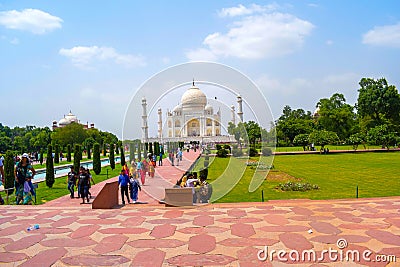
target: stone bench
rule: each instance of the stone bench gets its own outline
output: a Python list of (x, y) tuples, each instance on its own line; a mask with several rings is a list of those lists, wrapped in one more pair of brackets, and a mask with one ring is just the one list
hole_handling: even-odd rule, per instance
[(165, 191), (165, 197), (164, 201), (166, 206), (193, 206), (193, 188), (166, 188)]

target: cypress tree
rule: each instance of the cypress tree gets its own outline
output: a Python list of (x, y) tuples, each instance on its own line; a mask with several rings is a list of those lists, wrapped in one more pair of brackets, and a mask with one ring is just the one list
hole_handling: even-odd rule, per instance
[(137, 144), (138, 146), (138, 158), (140, 162), (142, 159), (141, 144), (140, 140)]
[(103, 143), (103, 156), (106, 156), (107, 150), (106, 143)]
[(134, 143), (130, 143), (129, 147), (130, 151), (130, 161), (135, 161), (135, 147)]
[(121, 166), (125, 165), (126, 161), (125, 160), (125, 153), (123, 147), (121, 149)]
[(95, 143), (93, 146), (93, 170), (97, 175), (100, 174), (101, 170), (100, 152), (100, 145), (99, 143)]
[(144, 148), (143, 154), (143, 158), (146, 158), (147, 157), (148, 149), (148, 143), (146, 143), (148, 142), (144, 143), (143, 150)]
[(39, 160), (40, 164), (43, 164), (44, 159), (43, 150), (41, 147), (39, 154), (41, 154), (39, 156)]
[(76, 144), (74, 148), (74, 162), (73, 167), (74, 165), (74, 170), (78, 172), (80, 167), (81, 153), (81, 149), (79, 144)]
[(46, 181), (46, 185), (51, 189), (55, 181), (54, 168), (54, 166), (52, 154), (52, 145), (49, 145), (48, 148), (47, 152), (46, 165), (46, 175), (45, 179)]
[(90, 159), (91, 159), (91, 148), (89, 143), (87, 146), (87, 158)]
[(149, 145), (149, 153), (153, 154), (153, 143), (150, 142)]
[(70, 162), (72, 161), (71, 152), (72, 152), (71, 145), (72, 144), (68, 144), (67, 147), (67, 161)]
[(160, 153), (159, 147), (159, 143), (157, 142), (155, 142), (154, 145), (154, 154), (158, 156)]
[(115, 168), (115, 163), (114, 150), (114, 146), (112, 143), (110, 146), (110, 152), (109, 154), (110, 166), (113, 171)]
[(164, 156), (165, 153), (164, 148), (164, 144), (163, 146), (162, 144), (160, 154), (161, 152)]
[(119, 145), (117, 144), (115, 148), (115, 154), (119, 155)]
[(60, 148), (58, 144), (56, 144), (55, 147), (54, 163), (59, 163), (60, 153)]
[(7, 195), (9, 195), (13, 194), (14, 190), (14, 183), (15, 179), (14, 174), (14, 156), (12, 152), (11, 151), (7, 151), (5, 156), (4, 163), (4, 175), (5, 173), (4, 182), (4, 187), (5, 189), (9, 189), (11, 190), (7, 190)]

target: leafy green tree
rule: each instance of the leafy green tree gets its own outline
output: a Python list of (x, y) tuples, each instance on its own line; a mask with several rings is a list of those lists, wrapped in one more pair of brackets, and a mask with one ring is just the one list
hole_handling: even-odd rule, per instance
[(253, 121), (249, 121), (244, 123), (245, 127), (249, 140), (250, 144), (254, 144), (252, 145), (255, 146), (257, 140), (260, 141), (261, 141), (261, 131), (260, 127), (257, 123)]
[(71, 155), (72, 151), (71, 151), (72, 149), (71, 144), (68, 144), (67, 147), (67, 161), (70, 162), (72, 161), (72, 159)]
[(298, 146), (302, 146), (304, 151), (306, 151), (306, 147), (309, 143), (309, 135), (307, 134), (300, 134), (298, 135), (294, 138), (293, 143)]
[(356, 120), (356, 115), (353, 111), (354, 107), (346, 103), (346, 100), (343, 94), (335, 93), (329, 98), (320, 99), (316, 106), (319, 108), (317, 122), (321, 127), (319, 128), (329, 131), (336, 132), (338, 136), (341, 140), (344, 140), (350, 135), (351, 131), (354, 127)]
[(84, 143), (87, 153), (87, 158), (90, 159), (91, 159), (91, 150), (95, 142), (96, 142), (94, 138), (93, 140), (93, 137), (87, 137), (89, 138), (85, 139)]
[(272, 132), (276, 133), (276, 138), (280, 140), (280, 144), (285, 144), (285, 145), (293, 143), (295, 136), (302, 134), (307, 134), (311, 133), (314, 128), (314, 124), (312, 116), (310, 111), (306, 112), (302, 109), (292, 110), (290, 106), (286, 105), (283, 110), (283, 114), (279, 118), (276, 123), (275, 130)]
[(110, 144), (110, 152), (109, 156), (110, 164), (111, 169), (114, 170), (115, 168), (115, 163), (114, 148), (114, 144)]
[(370, 78), (362, 78), (359, 84), (361, 87), (358, 91), (359, 93), (356, 107), (358, 111), (358, 114), (361, 118), (370, 117), (372, 122), (368, 125), (368, 129), (375, 126), (389, 123), (399, 125), (400, 96), (397, 89), (394, 85), (388, 85), (388, 84), (385, 78), (375, 80)]
[(395, 146), (395, 144), (398, 144), (398, 136), (392, 131), (390, 126), (386, 124), (383, 124), (370, 129), (367, 134), (367, 139), (368, 143), (382, 146), (382, 148), (386, 147), (388, 150), (391, 146)]
[(48, 145), (47, 155), (46, 162), (46, 178), (45, 176), (46, 185), (47, 187), (52, 188), (53, 185), (55, 181), (54, 167), (53, 158), (52, 153), (53, 155), (52, 149), (52, 145)]
[(73, 145), (74, 144), (82, 144), (87, 137), (87, 133), (86, 131), (81, 124), (77, 123), (72, 123), (64, 127), (58, 128), (52, 133), (51, 137), (52, 141), (63, 146), (67, 146), (69, 144)]
[(4, 178), (4, 188), (7, 189), (7, 195), (12, 195), (14, 191), (14, 183), (15, 179), (14, 174), (14, 156), (12, 152), (11, 151), (7, 151), (4, 160), (4, 173), (5, 177)]
[(313, 143), (316, 145), (321, 146), (321, 150), (324, 149), (325, 145), (337, 143), (339, 140), (339, 139), (336, 133), (334, 132), (323, 130), (314, 130), (309, 136), (309, 143)]
[(10, 137), (6, 136), (0, 136), (0, 153), (4, 153), (5, 151), (13, 149), (12, 148), (12, 139)]
[(100, 150), (100, 145), (99, 143), (95, 143), (93, 146), (93, 170), (97, 175), (100, 174), (101, 170)]
[(44, 129), (42, 130), (41, 130), (39, 134), (33, 137), (32, 138), (30, 141), (32, 147), (33, 147), (37, 150), (47, 147), (47, 146), (50, 142), (50, 133), (51, 132)]
[(74, 170), (78, 171), (80, 167), (80, 161), (82, 157), (81, 146), (78, 144), (77, 143), (74, 147), (74, 162), (73, 167), (74, 165)]
[(58, 144), (57, 144), (53, 147), (55, 147), (54, 152), (55, 156), (54, 154), (54, 163), (57, 163), (55, 164), (59, 163), (60, 155), (60, 148)]
[(364, 149), (365, 147), (366, 136), (362, 133), (355, 133), (350, 136), (347, 141), (348, 144), (352, 145), (353, 149), (356, 150), (360, 144), (364, 144)]

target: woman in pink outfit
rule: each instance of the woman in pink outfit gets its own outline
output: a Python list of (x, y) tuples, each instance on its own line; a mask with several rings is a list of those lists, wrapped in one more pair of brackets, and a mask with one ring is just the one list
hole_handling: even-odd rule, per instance
[(142, 161), (141, 168), (140, 173), (141, 171), (141, 182), (143, 186), (145, 183), (146, 174), (148, 169), (148, 163), (144, 158)]

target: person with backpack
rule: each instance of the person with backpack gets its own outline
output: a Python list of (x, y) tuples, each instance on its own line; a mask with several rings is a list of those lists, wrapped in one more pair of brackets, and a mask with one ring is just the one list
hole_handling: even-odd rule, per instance
[(124, 174), (124, 170), (121, 170), (118, 180), (118, 183), (120, 187), (121, 191), (121, 196), (122, 204), (125, 205), (125, 200), (124, 196), (126, 196), (128, 203), (130, 203), (130, 199), (128, 193), (128, 185), (130, 181), (128, 176)]
[(26, 152), (22, 156), (21, 161), (18, 162), (14, 171), (15, 180), (16, 200), (16, 205), (20, 204), (24, 197), (24, 191), (28, 191), (33, 195), (35, 194), (31, 180), (33, 179), (36, 172), (35, 170), (30, 163), (29, 156)]

